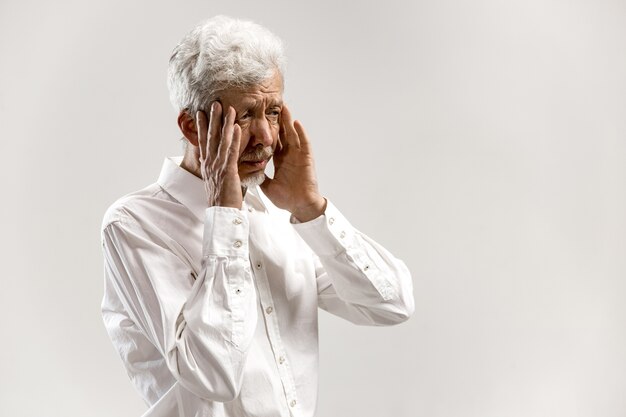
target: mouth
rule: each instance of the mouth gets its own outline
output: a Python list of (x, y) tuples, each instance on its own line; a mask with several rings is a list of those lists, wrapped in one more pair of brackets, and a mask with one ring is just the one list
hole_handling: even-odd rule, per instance
[(241, 161), (241, 165), (249, 167), (255, 170), (264, 169), (266, 166), (270, 158), (265, 158), (267, 159), (257, 160)]

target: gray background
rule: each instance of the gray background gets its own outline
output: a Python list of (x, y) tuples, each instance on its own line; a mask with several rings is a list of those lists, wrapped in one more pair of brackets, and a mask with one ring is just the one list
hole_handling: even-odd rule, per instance
[(138, 416), (146, 410), (127, 378), (101, 324), (102, 266), (98, 232), (104, 209), (118, 197), (155, 181), (164, 157), (181, 153), (175, 113), (168, 102), (165, 80), (168, 55), (184, 33), (203, 18), (220, 13), (252, 19), (270, 28), (286, 41), (289, 60), (286, 99), (313, 139), (321, 188), (358, 228), (377, 239), (411, 267), (417, 310), (409, 322), (390, 328), (360, 328), (321, 312), (320, 417), (561, 416), (623, 417), (626, 413), (626, 218), (626, 5), (624, 1), (586, 0), (355, 2), (67, 1), (1, 0), (0, 5), (0, 104), (3, 288), (0, 292), (0, 416)]

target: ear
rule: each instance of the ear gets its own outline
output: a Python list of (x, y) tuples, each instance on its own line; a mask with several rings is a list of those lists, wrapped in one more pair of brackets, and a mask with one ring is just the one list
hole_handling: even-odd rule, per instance
[(177, 121), (180, 129), (184, 136), (193, 146), (198, 147), (198, 135), (197, 130), (196, 121), (186, 110), (182, 110), (179, 115)]

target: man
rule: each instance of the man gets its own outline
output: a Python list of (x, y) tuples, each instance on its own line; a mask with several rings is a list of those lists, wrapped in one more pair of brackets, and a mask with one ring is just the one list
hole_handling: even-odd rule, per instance
[[(314, 416), (316, 406), (318, 355), (318, 307), (361, 325), (391, 325), (405, 321), (414, 310), (411, 278), (405, 264), (358, 230), (319, 192), (309, 139), (301, 123), (294, 120), (282, 99), (285, 58), (280, 40), (264, 28), (250, 22), (216, 16), (191, 31), (175, 49), (170, 60), (168, 87), (187, 146), (183, 158), (166, 158), (158, 182), (116, 201), (103, 216), (102, 241), (105, 265), (105, 292), (101, 308), (105, 326), (127, 369), (128, 374), (150, 408), (143, 416)], [(271, 157), (275, 167), (274, 178), (267, 178), (263, 170)]]

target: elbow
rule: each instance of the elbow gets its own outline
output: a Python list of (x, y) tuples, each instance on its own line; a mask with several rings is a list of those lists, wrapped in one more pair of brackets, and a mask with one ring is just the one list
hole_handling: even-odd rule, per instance
[(396, 315), (396, 319), (394, 323), (391, 324), (398, 324), (402, 323), (406, 321), (413, 315), (414, 311), (414, 303), (409, 303), (411, 304), (404, 305), (402, 309), (400, 309), (398, 313)]
[(361, 318), (365, 316), (365, 320), (357, 319), (359, 320), (352, 319), (351, 321), (356, 324), (374, 326), (390, 326), (397, 325), (406, 321), (413, 315), (414, 307), (412, 300), (410, 302), (404, 303), (385, 304), (375, 309), (359, 306), (358, 309), (361, 314)]
[(242, 377), (237, 380), (232, 379), (228, 378), (230, 379), (225, 379), (221, 385), (217, 390), (207, 391), (206, 399), (221, 402), (229, 402), (234, 400), (238, 398), (241, 390)]
[(385, 316), (384, 319), (380, 320), (376, 324), (387, 326), (391, 326), (400, 324), (407, 321), (412, 315), (415, 309), (411, 308), (400, 308), (393, 311), (389, 311)]
[[(226, 361), (210, 355), (196, 355), (193, 357), (186, 357), (185, 360), (177, 356), (175, 361), (170, 362), (170, 369), (176, 378), (183, 387), (195, 395), (205, 400), (221, 402), (229, 402), (239, 397), (243, 378), (243, 360)], [(238, 366), (231, 366), (233, 363), (238, 363)]]
[(227, 403), (234, 400), (239, 397), (241, 386), (241, 382), (229, 377), (219, 377), (207, 378), (207, 375), (198, 372), (194, 375), (178, 375), (177, 379), (182, 386), (196, 396), (205, 400)]
[(388, 310), (385, 316), (385, 322), (381, 324), (389, 326), (400, 324), (407, 321), (414, 314), (415, 308), (414, 300), (412, 294), (410, 294), (397, 301), (392, 308)]
[(392, 324), (399, 324), (406, 321), (413, 316), (415, 309), (415, 302), (413, 292), (413, 287), (410, 273), (406, 270), (404, 281), (405, 282), (397, 292), (395, 297), (393, 315), (395, 319)]
[(407, 294), (404, 298), (400, 309), (399, 307), (399, 312), (397, 316), (397, 320), (396, 324), (398, 324), (406, 321), (413, 316), (415, 309), (415, 305), (414, 298), (412, 294)]
[(200, 386), (196, 385), (196, 390), (194, 394), (201, 398), (206, 400), (220, 402), (224, 403), (232, 401), (239, 397), (241, 386), (230, 381), (223, 381), (225, 382), (218, 387), (208, 386)]

